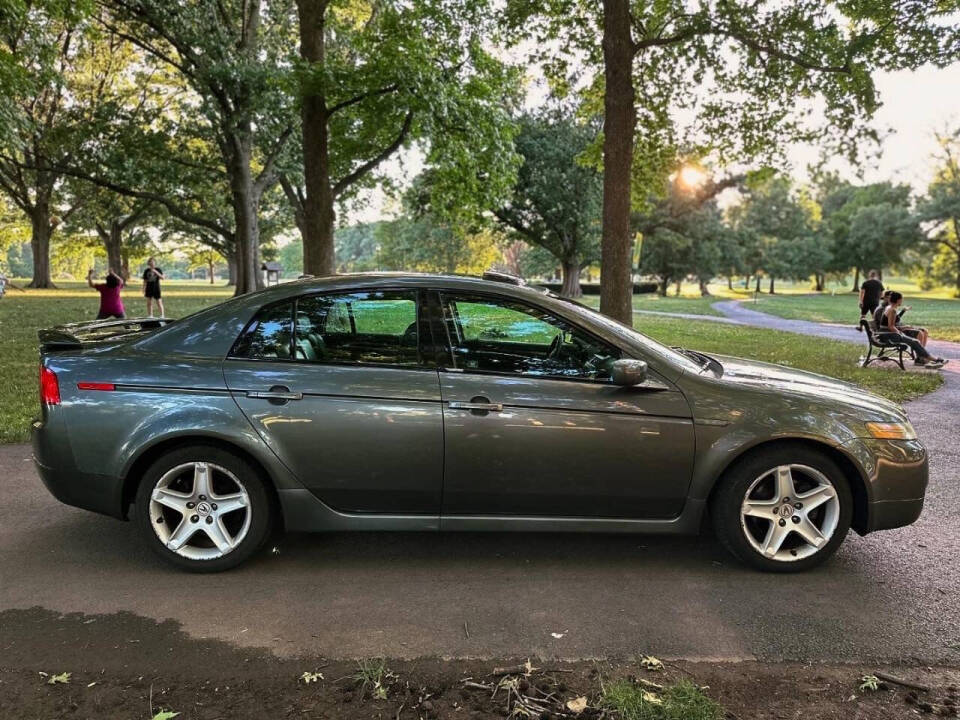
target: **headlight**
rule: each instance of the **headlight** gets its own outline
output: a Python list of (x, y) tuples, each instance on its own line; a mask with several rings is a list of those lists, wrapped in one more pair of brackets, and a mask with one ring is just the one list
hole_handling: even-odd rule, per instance
[(916, 433), (912, 425), (908, 420), (904, 422), (894, 422), (890, 423), (870, 422), (866, 423), (866, 429), (873, 438), (888, 439), (913, 440), (917, 438)]

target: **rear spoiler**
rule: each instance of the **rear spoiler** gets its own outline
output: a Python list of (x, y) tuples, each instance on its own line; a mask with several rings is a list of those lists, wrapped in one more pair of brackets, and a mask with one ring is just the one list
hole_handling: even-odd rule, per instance
[(55, 350), (76, 349), (87, 343), (117, 338), (128, 335), (133, 335), (157, 329), (172, 322), (170, 318), (133, 318), (131, 319), (93, 321), (67, 324), (51, 328), (38, 330), (41, 352)]

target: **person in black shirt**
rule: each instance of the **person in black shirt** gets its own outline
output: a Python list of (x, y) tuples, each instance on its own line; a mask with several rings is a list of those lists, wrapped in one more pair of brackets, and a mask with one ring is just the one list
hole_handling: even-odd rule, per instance
[(156, 266), (155, 258), (150, 257), (148, 261), (148, 265), (143, 274), (143, 290), (147, 305), (147, 312), (149, 317), (153, 317), (153, 301), (156, 300), (160, 318), (164, 316), (164, 310), (161, 293), (160, 282), (164, 277), (162, 270)]
[(882, 283), (878, 278), (878, 272), (875, 270), (870, 270), (868, 279), (863, 282), (860, 289), (859, 301), (861, 316), (873, 314), (879, 305), (881, 297), (884, 291), (884, 287)]

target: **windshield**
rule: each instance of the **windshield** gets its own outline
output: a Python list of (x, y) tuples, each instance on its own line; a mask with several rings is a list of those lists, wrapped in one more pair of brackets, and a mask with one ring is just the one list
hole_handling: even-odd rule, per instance
[(567, 303), (574, 312), (584, 318), (601, 325), (619, 337), (630, 342), (641, 343), (646, 349), (672, 364), (693, 372), (700, 373), (704, 368), (704, 364), (695, 360), (687, 355), (662, 344), (638, 331), (574, 300), (550, 293), (550, 296)]

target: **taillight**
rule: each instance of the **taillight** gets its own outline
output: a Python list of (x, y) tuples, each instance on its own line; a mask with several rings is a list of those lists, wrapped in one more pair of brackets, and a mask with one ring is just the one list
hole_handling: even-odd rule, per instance
[(40, 369), (40, 395), (41, 403), (45, 405), (59, 405), (61, 401), (58, 379), (56, 375), (53, 371), (41, 364)]

